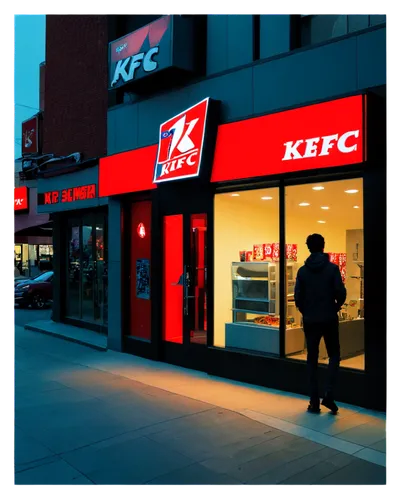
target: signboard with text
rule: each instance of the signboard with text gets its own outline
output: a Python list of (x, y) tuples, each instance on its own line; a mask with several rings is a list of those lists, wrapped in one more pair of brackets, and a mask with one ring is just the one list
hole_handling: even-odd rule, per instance
[(364, 141), (366, 124), (364, 112), (365, 96), (359, 95), (303, 107), (219, 126), (212, 176), (212, 183), (254, 177), (260, 177), (291, 172), (356, 164), (365, 161)]
[(80, 186), (71, 188), (67, 188), (62, 190), (56, 190), (38, 194), (38, 205), (49, 205), (61, 203), (67, 203), (92, 199), (96, 198), (96, 184), (89, 184), (91, 185)]
[(161, 18), (109, 44), (109, 88), (114, 89), (122, 86), (147, 76), (152, 73), (171, 66), (172, 62), (171, 37), (172, 29), (172, 16), (168, 15)]
[(207, 98), (163, 123), (160, 127), (158, 151), (154, 174), (153, 182), (156, 183), (199, 176), (201, 162), (205, 135), (209, 99)]

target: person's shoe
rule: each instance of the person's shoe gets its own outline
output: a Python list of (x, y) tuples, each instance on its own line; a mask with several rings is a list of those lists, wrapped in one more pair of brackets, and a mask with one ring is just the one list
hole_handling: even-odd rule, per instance
[(339, 409), (335, 402), (333, 398), (329, 396), (325, 396), (322, 400), (321, 404), (330, 410), (333, 414), (337, 414), (337, 413)]
[(311, 413), (320, 413), (320, 405), (319, 400), (314, 401), (310, 400), (309, 407), (308, 405), (307, 411)]

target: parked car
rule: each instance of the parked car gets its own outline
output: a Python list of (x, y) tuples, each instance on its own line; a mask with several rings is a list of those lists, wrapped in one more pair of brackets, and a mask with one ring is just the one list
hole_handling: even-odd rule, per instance
[(36, 309), (42, 309), (52, 300), (53, 292), (53, 282), (54, 271), (47, 271), (30, 280), (15, 283), (15, 304), (17, 304), (21, 307), (27, 307), (30, 305)]

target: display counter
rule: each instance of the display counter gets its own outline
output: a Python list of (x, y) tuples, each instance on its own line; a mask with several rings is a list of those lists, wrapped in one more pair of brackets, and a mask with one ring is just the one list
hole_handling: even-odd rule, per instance
[[(279, 355), (279, 327), (267, 325), (262, 325), (251, 322), (237, 322), (225, 324), (225, 342), (227, 348), (243, 349), (262, 352)], [(346, 359), (355, 356), (364, 352), (364, 319), (357, 319), (339, 322), (339, 337), (341, 352), (341, 358)], [(285, 355), (292, 355), (304, 351), (306, 347), (304, 333), (301, 327), (287, 328), (285, 332)], [(320, 360), (328, 357), (324, 340), (322, 339), (320, 344), (319, 355)]]

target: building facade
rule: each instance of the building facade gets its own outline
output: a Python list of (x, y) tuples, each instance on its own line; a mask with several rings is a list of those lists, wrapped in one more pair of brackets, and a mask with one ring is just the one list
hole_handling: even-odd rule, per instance
[[(91, 327), (106, 333), (107, 315), (106, 293), (107, 287), (107, 198), (99, 199), (97, 195), (98, 160), (107, 153), (107, 66), (108, 22), (107, 16), (47, 15), (46, 20), (46, 70), (44, 76), (44, 92), (46, 107), (43, 119), (43, 152), (49, 156), (37, 167), (38, 185), (38, 211), (43, 214), (50, 214), (53, 221), (54, 262), (53, 320)], [(71, 242), (67, 252), (67, 241)]]
[[(93, 228), (103, 237), (100, 220), (85, 222), (85, 214), (77, 221), (72, 213), (63, 213), (59, 225), (60, 251), (60, 321), (66, 317), (61, 308), (73, 307), (71, 289), (95, 304), (93, 290), (82, 277), (72, 286), (71, 267), (78, 251), (81, 264), (102, 260), (101, 243), (107, 240), (107, 327), (109, 348), (206, 371), (211, 374), (298, 393), (307, 394), (306, 352), (300, 314), (294, 306), (293, 291), (297, 270), (308, 255), (305, 240), (313, 232), (324, 234), (330, 259), (339, 264), (347, 290), (347, 302), (339, 314), (342, 361), (337, 399), (381, 410), (386, 406), (386, 48), (386, 16), (327, 16), (224, 15), (218, 16), (108, 16), (108, 73), (102, 83), (108, 97), (106, 154), (100, 159), (92, 178), (74, 172), (65, 184), (41, 184), (39, 196), (47, 196), (46, 210), (53, 213), (58, 207), (91, 202), (106, 223), (107, 239), (98, 238)], [(326, 348), (321, 342), (319, 371), (325, 373), (327, 361)], [(91, 244), (83, 229), (90, 226)], [(85, 186), (84, 195), (72, 189)], [(67, 261), (68, 275), (61, 269)], [(93, 257), (83, 259), (82, 252)]]

